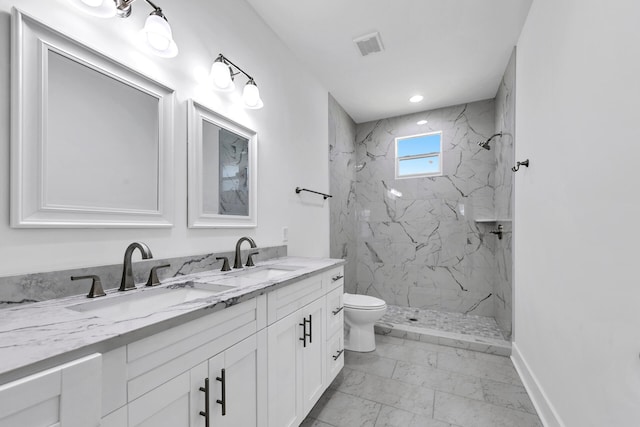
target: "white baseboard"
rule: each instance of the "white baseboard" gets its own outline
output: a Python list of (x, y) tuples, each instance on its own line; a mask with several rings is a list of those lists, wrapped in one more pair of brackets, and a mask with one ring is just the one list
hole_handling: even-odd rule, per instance
[(538, 415), (545, 427), (565, 427), (565, 426), (554, 407), (541, 387), (535, 375), (530, 368), (523, 356), (520, 352), (516, 342), (512, 342), (512, 350), (511, 359), (536, 409)]

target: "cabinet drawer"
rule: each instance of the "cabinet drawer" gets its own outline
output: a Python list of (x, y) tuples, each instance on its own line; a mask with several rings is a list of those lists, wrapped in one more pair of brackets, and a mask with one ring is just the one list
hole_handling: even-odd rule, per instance
[(135, 342), (127, 346), (128, 363), (127, 368), (128, 380), (127, 385), (128, 401), (137, 398), (183, 372), (251, 335), (256, 333), (260, 304), (265, 302), (262, 296), (237, 305)]
[(326, 371), (327, 375), (327, 379), (326, 383), (328, 387), (344, 366), (344, 354), (343, 333), (342, 329), (327, 341), (327, 367)]
[(327, 291), (331, 291), (337, 287), (344, 287), (344, 266), (340, 266), (326, 272), (324, 274), (327, 284)]
[(5, 427), (24, 426), (93, 427), (100, 425), (100, 419), (102, 367), (101, 355), (96, 353), (45, 371), (0, 386), (0, 426)]
[(343, 286), (340, 286), (327, 294), (327, 336), (332, 336), (344, 327), (343, 288)]
[(323, 287), (323, 274), (319, 274), (308, 278), (268, 293), (267, 299), (268, 324), (272, 324), (276, 321), (281, 319), (294, 312), (315, 300), (325, 295), (326, 291)]

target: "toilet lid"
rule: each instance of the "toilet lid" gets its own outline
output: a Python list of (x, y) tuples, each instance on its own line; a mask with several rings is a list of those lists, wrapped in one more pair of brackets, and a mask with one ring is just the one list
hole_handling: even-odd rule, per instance
[(345, 307), (361, 309), (379, 309), (386, 306), (385, 301), (375, 297), (363, 295), (344, 293), (343, 303)]

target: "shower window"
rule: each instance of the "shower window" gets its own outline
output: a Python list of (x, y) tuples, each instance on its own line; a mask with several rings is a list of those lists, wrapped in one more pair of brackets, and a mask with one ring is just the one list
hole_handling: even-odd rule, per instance
[(396, 163), (395, 166), (396, 174), (396, 178), (410, 178), (442, 175), (442, 131), (429, 133), (395, 138)]

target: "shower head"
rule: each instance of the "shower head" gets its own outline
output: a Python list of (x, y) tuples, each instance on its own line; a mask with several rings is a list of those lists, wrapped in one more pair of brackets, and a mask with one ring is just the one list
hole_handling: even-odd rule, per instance
[(483, 148), (487, 150), (489, 150), (491, 149), (489, 145), (489, 144), (494, 138), (498, 136), (502, 136), (502, 134), (501, 132), (493, 135), (487, 140), (483, 142), (478, 142), (478, 145)]

